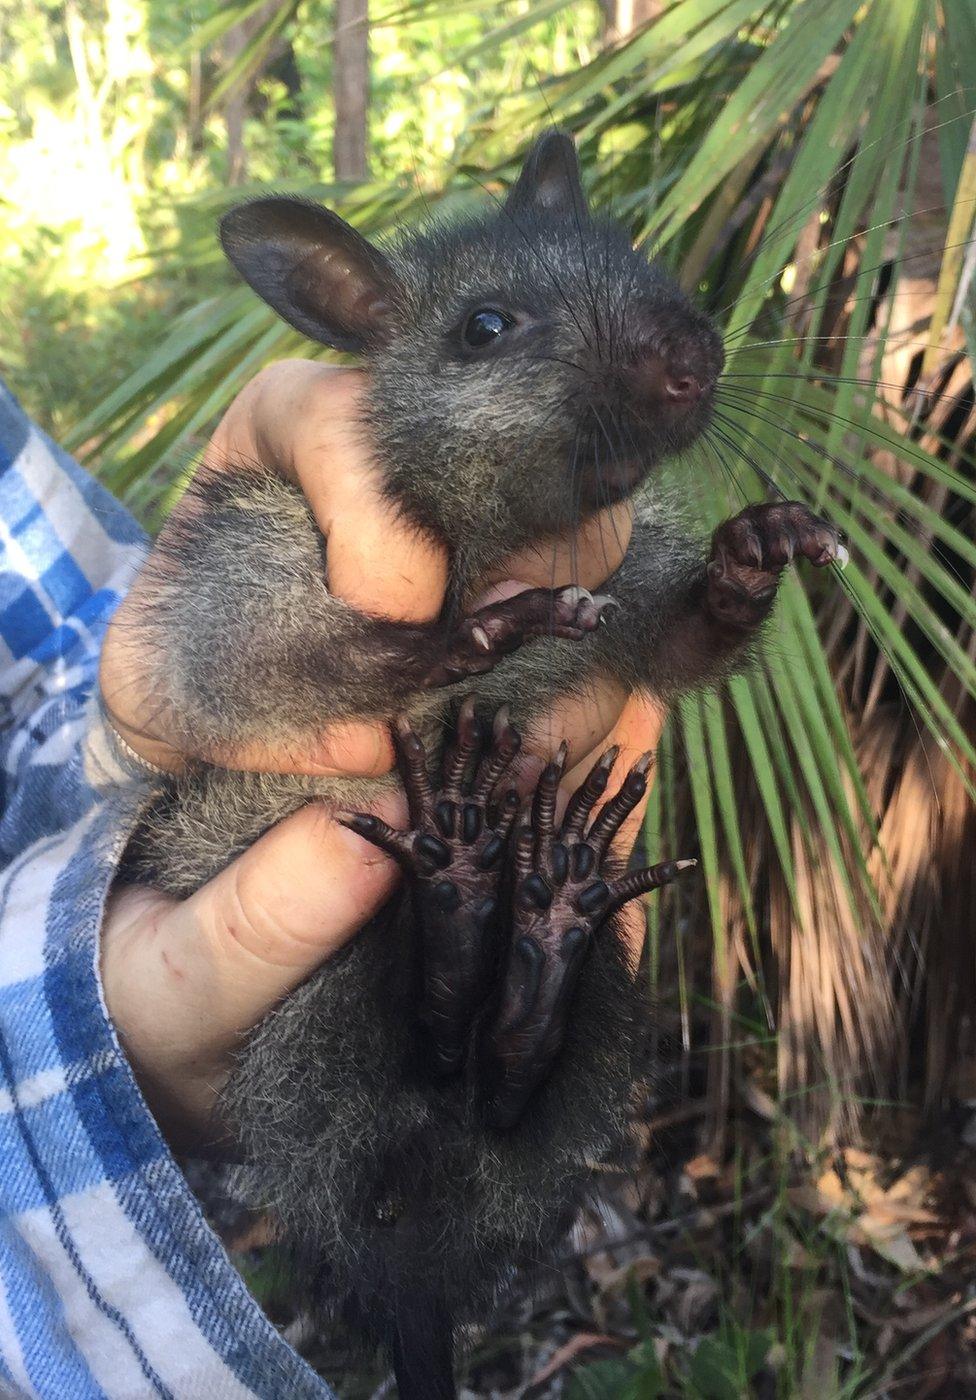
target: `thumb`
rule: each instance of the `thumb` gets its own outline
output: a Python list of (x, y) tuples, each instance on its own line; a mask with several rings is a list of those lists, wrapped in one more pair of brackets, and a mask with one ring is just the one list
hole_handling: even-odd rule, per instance
[[(102, 940), (102, 976), (107, 1005), (134, 1070), (155, 1109), (203, 1131), (242, 1037), (283, 997), (351, 939), (393, 892), (399, 877), (394, 861), (335, 821), (321, 803), (313, 803), (285, 819), (191, 897), (179, 902), (148, 889), (126, 888), (113, 895), (106, 910)], [(404, 799), (392, 792), (371, 803), (371, 809), (394, 825), (404, 821)]]
[[(214, 991), (219, 991), (219, 1025), (214, 1030), (231, 1038), (250, 1028), (276, 1003), (326, 959), (338, 952), (380, 907), (398, 882), (397, 866), (390, 858), (334, 820), (323, 804), (314, 803), (281, 822), (227, 868), (183, 904), (179, 924), (193, 930), (193, 945), (206, 960)], [(405, 816), (404, 799), (393, 792), (371, 804), (371, 810), (393, 824), (402, 824)]]

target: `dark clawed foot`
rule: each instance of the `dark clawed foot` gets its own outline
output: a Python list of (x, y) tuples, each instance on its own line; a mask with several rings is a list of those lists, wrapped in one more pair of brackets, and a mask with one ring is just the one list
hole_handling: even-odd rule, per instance
[(530, 812), (523, 813), (513, 841), (514, 880), (512, 934), (499, 1002), (482, 1049), (486, 1115), (493, 1126), (506, 1129), (517, 1122), (532, 1094), (547, 1075), (563, 1042), (572, 994), (594, 934), (614, 912), (639, 895), (673, 881), (682, 870), (696, 864), (694, 860), (672, 861), (605, 879), (604, 866), (612, 839), (646, 792), (651, 755), (640, 758), (586, 831), (595, 802), (604, 794), (618, 751), (615, 747), (605, 753), (570, 799), (561, 826), (555, 824), (556, 799), (565, 760), (565, 750), (541, 774)]
[(571, 586), (557, 590), (532, 589), (485, 607), (462, 621), (448, 640), (444, 654), (431, 669), (423, 682), (429, 687), (447, 685), (469, 676), (483, 673), (493, 668), (502, 657), (514, 651), (533, 637), (550, 636), (579, 641), (598, 626), (605, 610), (615, 604), (607, 595), (592, 595), (585, 589)]
[(741, 627), (753, 627), (762, 621), (771, 609), (782, 572), (794, 559), (805, 558), (819, 568), (835, 561), (845, 564), (848, 557), (835, 528), (798, 502), (774, 502), (750, 506), (718, 527), (713, 538), (711, 558), (707, 566), (709, 611), (720, 621)]
[(431, 783), (424, 744), (404, 717), (395, 722), (394, 735), (410, 813), (411, 830), (399, 832), (375, 816), (342, 812), (337, 819), (396, 858), (407, 871), (419, 915), (423, 986), (418, 1017), (428, 1034), (434, 1068), (443, 1075), (459, 1070), (470, 1035), (472, 1019), (485, 994), (498, 914), (497, 887), (509, 833), (517, 815), (520, 800), (513, 789), (497, 804), (493, 792), (520, 750), (521, 738), (509, 721), (507, 706), (497, 712), (489, 738), (477, 718), (472, 696), (461, 705), (454, 742), (445, 753), (439, 787)]

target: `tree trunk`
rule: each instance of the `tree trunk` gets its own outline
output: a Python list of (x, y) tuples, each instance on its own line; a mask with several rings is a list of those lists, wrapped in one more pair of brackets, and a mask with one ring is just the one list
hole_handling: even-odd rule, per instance
[[(244, 139), (244, 123), (247, 113), (249, 83), (237, 83), (225, 97), (223, 103), (223, 114), (227, 136), (227, 178), (230, 185), (242, 184), (246, 175), (246, 151)], [(226, 34), (222, 50), (223, 60), (228, 69), (244, 50), (249, 35), (245, 22), (234, 26)]]
[(604, 42), (611, 43), (624, 39), (663, 12), (665, 0), (600, 0), (604, 15)]
[[(247, 153), (245, 141), (245, 121), (252, 112), (252, 98), (256, 82), (275, 53), (265, 45), (259, 64), (226, 94), (222, 106), (227, 135), (228, 182), (232, 185), (243, 183), (247, 175)], [(248, 44), (273, 17), (281, 0), (267, 0), (266, 4), (227, 31), (223, 41), (221, 59), (228, 70), (244, 51)]]
[(368, 177), (367, 138), (369, 71), (368, 0), (335, 0), (335, 36), (333, 50), (333, 85), (335, 114), (334, 167), (336, 180), (362, 180)]
[(202, 76), (202, 58), (199, 50), (195, 49), (191, 52), (189, 64), (189, 86), (187, 116), (187, 142), (189, 151), (195, 154), (199, 152), (202, 146), (202, 97), (203, 93)]

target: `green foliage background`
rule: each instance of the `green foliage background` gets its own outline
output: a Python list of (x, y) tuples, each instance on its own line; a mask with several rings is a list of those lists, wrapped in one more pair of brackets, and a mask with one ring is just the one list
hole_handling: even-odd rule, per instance
[[(67, 6), (47, 0), (1, 0), (0, 25), (0, 370), (44, 426), (61, 433), (85, 416), (183, 312), (213, 290), (215, 271), (228, 288), (233, 278), (215, 263), (199, 278), (190, 249), (213, 247), (213, 207), (208, 197), (227, 185), (227, 141), (220, 88), (228, 73), (221, 41), (251, 5), (167, 5), (157, 0), (82, 0)], [(420, 176), (428, 189), (448, 180), (459, 141), (490, 114), (502, 95), (589, 60), (597, 46), (600, 13), (595, 2), (576, 6), (544, 4), (386, 6), (372, 27), (369, 132), (372, 172), (378, 184), (399, 184)], [(296, 105), (274, 59), (257, 76), (244, 125), (250, 182), (277, 187), (327, 182), (332, 168), (332, 5), (326, 0), (273, 7), (276, 30), (287, 40), (301, 92)], [(86, 113), (69, 35), (73, 17), (95, 95), (96, 114)], [(257, 58), (265, 60), (269, 36), (257, 33)], [(195, 69), (201, 93), (194, 101)]]

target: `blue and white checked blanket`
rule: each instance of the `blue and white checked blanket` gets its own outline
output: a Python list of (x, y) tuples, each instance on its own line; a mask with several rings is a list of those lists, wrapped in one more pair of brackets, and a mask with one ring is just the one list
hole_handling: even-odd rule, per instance
[(46, 1396), (54, 1400), (255, 1397), (283, 1400), (332, 1394), (266, 1320), (203, 1218), (141, 1097), (106, 1011), (98, 975), (98, 934), (104, 899), (145, 789), (84, 743), (100, 638), (145, 549), (145, 539), (125, 511), (37, 429), (0, 383), (0, 1396)]

